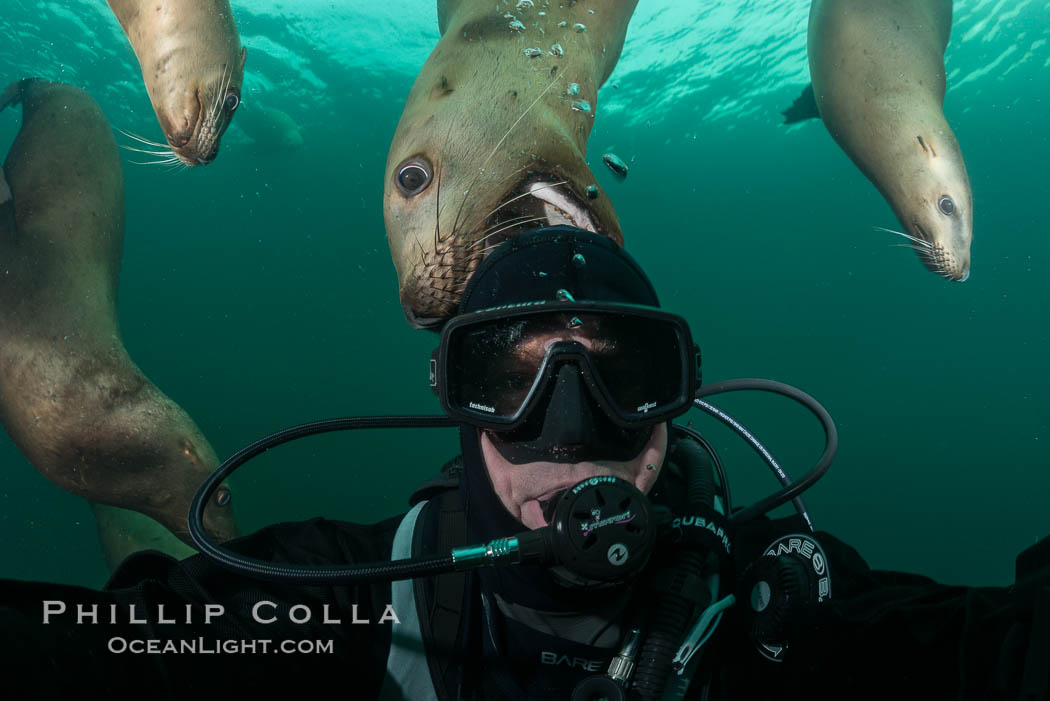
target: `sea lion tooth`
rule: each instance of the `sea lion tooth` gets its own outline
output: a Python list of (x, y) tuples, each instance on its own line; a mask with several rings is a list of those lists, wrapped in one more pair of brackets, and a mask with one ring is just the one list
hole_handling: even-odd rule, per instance
[(811, 5), (808, 33), (808, 54), (812, 85), (785, 114), (788, 122), (819, 115), (836, 142), (886, 198), (902, 226), (904, 234), (928, 269), (948, 279), (962, 282), (969, 277), (972, 235), (973, 199), (962, 151), (942, 111), (945, 89), (944, 54), (951, 28), (952, 0), (814, 0)]
[[(616, 64), (636, 0), (619, 0), (605, 4), (600, 14), (587, 14), (582, 2), (544, 5), (544, 15), (525, 8), (515, 19), (526, 19), (519, 32), (508, 26), (507, 6), (493, 6), (490, 0), (449, 0), (437, 3), (441, 39), (425, 63), (409, 95), (389, 151), (384, 190), (384, 216), (391, 253), (397, 272), (401, 303), (410, 324), (417, 327), (436, 326), (455, 313), (466, 280), (486, 254), (503, 239), (551, 223), (572, 223), (602, 234), (622, 244), (623, 236), (610, 198), (589, 196), (586, 188), (597, 180), (584, 159), (598, 91)], [(563, 55), (544, 52), (533, 58), (523, 55), (524, 49), (556, 45)], [(573, 32), (571, 24), (587, 22), (586, 33)]]
[(130, 42), (139, 62), (146, 88), (158, 121), (174, 155), (186, 166), (206, 165), (217, 156), (220, 140), (240, 104), (246, 50), (241, 45), (228, 0), (106, 0)]

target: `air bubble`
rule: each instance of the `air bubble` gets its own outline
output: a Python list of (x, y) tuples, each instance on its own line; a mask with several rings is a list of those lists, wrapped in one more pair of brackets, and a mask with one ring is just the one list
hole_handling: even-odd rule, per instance
[(586, 261), (584, 256), (580, 253), (576, 253), (572, 258), (572, 264), (577, 268), (582, 268), (586, 265)]
[(508, 25), (511, 30), (519, 32), (524, 31), (526, 27), (520, 20), (514, 19)]
[(586, 113), (591, 113), (591, 106), (589, 102), (585, 100), (579, 99), (571, 101), (571, 108), (575, 111)]
[(575, 23), (572, 27), (574, 31), (578, 33), (582, 33), (586, 31), (586, 26), (581, 23)]
[(628, 167), (625, 162), (613, 153), (605, 153), (601, 158), (606, 165), (618, 178), (622, 179), (626, 178), (628, 171)]
[(534, 58), (538, 57), (542, 55), (542, 51), (538, 48), (533, 47), (531, 48), (527, 48), (522, 51), (524, 55), (530, 58)]
[(551, 46), (551, 50), (550, 52), (553, 56), (560, 57), (564, 56), (564, 52), (563, 47), (558, 43), (556, 43)]
[(578, 95), (580, 91), (580, 87), (578, 83), (573, 82), (568, 85), (567, 92), (568, 95), (574, 95), (572, 96)]

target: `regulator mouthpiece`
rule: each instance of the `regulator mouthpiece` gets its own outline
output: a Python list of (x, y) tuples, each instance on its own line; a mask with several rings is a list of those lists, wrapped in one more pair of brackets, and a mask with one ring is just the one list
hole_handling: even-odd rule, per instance
[(610, 582), (623, 579), (642, 569), (649, 558), (657, 532), (653, 526), (648, 498), (629, 482), (612, 476), (591, 477), (565, 491), (554, 503), (549, 526), (519, 534), (515, 537), (498, 539), (483, 545), (454, 549), (451, 554), (457, 569), (468, 569), (485, 565), (530, 563), (561, 567), (574, 577), (589, 581)]

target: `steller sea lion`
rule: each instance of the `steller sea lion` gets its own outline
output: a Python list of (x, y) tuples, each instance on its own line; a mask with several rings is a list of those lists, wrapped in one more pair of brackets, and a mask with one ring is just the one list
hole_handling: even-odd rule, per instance
[(606, 235), (622, 245), (623, 237), (612, 203), (594, 187), (595, 177), (585, 160), (587, 140), (592, 127), (597, 92), (616, 64), (636, 0), (575, 0), (562, 3), (523, 0), (515, 4), (495, 4), (489, 0), (446, 0), (438, 3), (440, 40), (420, 72), (409, 95), (389, 151), (384, 194), (384, 214), (389, 246), (397, 270), (401, 302), (409, 322), (416, 327), (435, 327), (454, 313), (465, 281), (489, 249), (507, 237), (547, 224), (570, 224)]
[[(33, 79), (16, 82), (3, 93), (0, 106), (22, 102), (22, 124), (3, 166), (13, 199), (0, 207), (0, 420), (19, 449), (42, 474), (58, 485), (93, 502), (134, 510), (153, 518), (188, 543), (187, 516), (189, 505), (200, 483), (219, 464), (213, 450), (187, 414), (145, 377), (126, 352), (121, 338), (116, 305), (124, 223), (124, 190), (120, 159), (110, 127), (95, 101), (85, 92), (72, 86)], [(223, 540), (235, 535), (228, 490), (222, 489), (208, 515), (208, 528)]]
[(250, 105), (241, 110), (238, 120), (238, 127), (255, 142), (256, 149), (264, 151), (283, 151), (300, 149), (303, 144), (303, 138), (298, 123), (289, 115), (282, 110), (261, 105), (254, 99)]
[[(158, 120), (167, 140), (167, 145), (139, 139), (150, 146), (170, 150), (176, 157), (158, 162), (181, 162), (188, 166), (206, 165), (216, 157), (221, 137), (240, 103), (246, 51), (241, 45), (228, 0), (106, 0), (124, 30), (138, 59), (149, 97)], [(170, 156), (167, 151), (144, 151), (152, 156)]]
[(904, 234), (928, 269), (950, 280), (963, 281), (969, 277), (973, 210), (971, 189), (960, 147), (942, 112), (945, 89), (944, 54), (951, 28), (952, 0), (813, 0), (809, 17), (808, 50), (813, 100), (825, 125), (838, 144), (886, 198), (904, 229)]

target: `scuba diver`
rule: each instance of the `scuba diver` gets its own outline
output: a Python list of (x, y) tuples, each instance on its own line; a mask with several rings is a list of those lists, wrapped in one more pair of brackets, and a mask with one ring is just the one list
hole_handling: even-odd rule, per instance
[[(75, 693), (186, 699), (313, 693), (329, 687), (350, 698), (395, 700), (640, 699), (1047, 698), (1050, 671), (1050, 538), (1019, 556), (1016, 583), (1008, 588), (952, 588), (912, 574), (872, 571), (852, 548), (813, 527), (799, 495), (828, 469), (837, 445), (834, 423), (816, 401), (796, 389), (770, 381), (743, 380), (701, 385), (700, 353), (683, 318), (661, 310), (653, 285), (632, 257), (609, 239), (567, 226), (551, 226), (505, 240), (476, 269), (430, 361), (430, 381), (446, 416), (335, 419), (297, 426), (260, 440), (225, 461), (200, 488), (191, 510), (189, 529), (201, 553), (181, 561), (150, 551), (127, 558), (104, 590), (0, 580), (0, 654), (5, 664), (4, 686), (11, 698), (65, 698)], [(219, 546), (203, 527), (203, 511), (230, 472), (276, 445), (322, 432), (395, 426), (458, 427), (462, 452), (412, 495), (409, 513), (370, 526), (318, 520), (276, 525)], [(753, 434), (705, 398), (736, 389), (773, 391), (794, 398), (816, 415), (825, 430), (826, 448), (809, 474), (794, 482)], [(672, 420), (698, 407), (736, 429), (778, 474), (782, 489), (751, 506), (736, 507), (718, 453), (694, 430)], [(771, 520), (765, 513), (792, 501), (799, 514)]]

